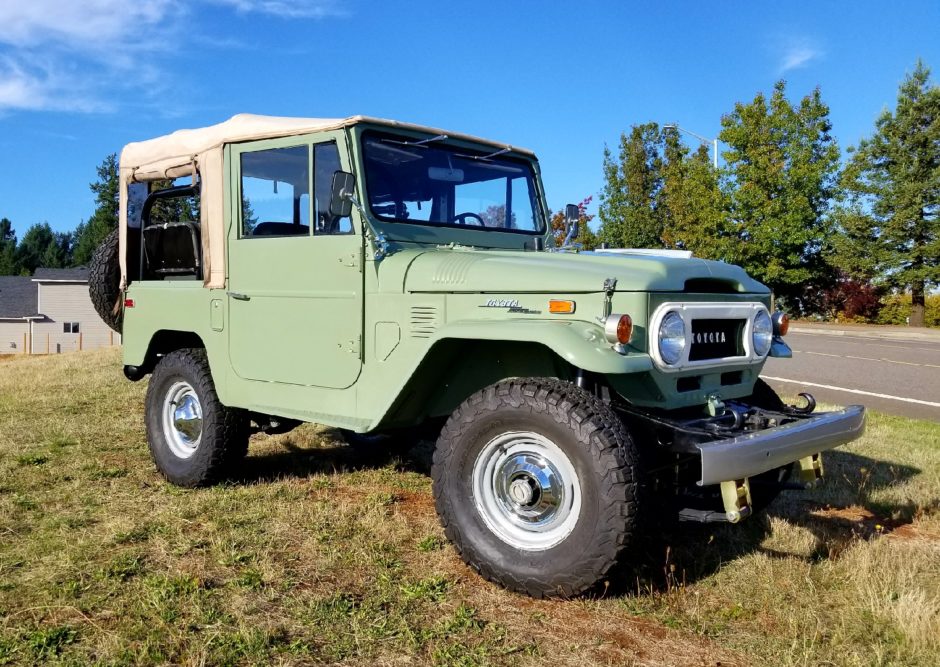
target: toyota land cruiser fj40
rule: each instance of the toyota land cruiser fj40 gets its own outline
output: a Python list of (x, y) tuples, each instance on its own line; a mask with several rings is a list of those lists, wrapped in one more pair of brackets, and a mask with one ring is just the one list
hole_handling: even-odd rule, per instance
[[(820, 452), (857, 438), (864, 429), (864, 407), (817, 413), (808, 394), (799, 406), (785, 405), (759, 376), (767, 356), (789, 356), (786, 315), (774, 311), (772, 293), (737, 266), (672, 254), (582, 252), (570, 247), (554, 248), (537, 159), (526, 149), (451, 132), (374, 118), (308, 119), (240, 115), (218, 125), (127, 145), (120, 156), (120, 232), (103, 243), (93, 263), (92, 296), (103, 317), (123, 332), (124, 373), (132, 381), (150, 374), (145, 419), (150, 450), (159, 471), (174, 484), (191, 487), (219, 480), (246, 454), (251, 429), (276, 431), (315, 421), (361, 435), (400, 434), (431, 425), (438, 434), (431, 467), (436, 508), (447, 536), (463, 559), (489, 580), (534, 596), (574, 596), (598, 584), (642, 539), (641, 518), (653, 514), (694, 521), (740, 521), (784, 488), (812, 486), (823, 474)], [(570, 205), (567, 215), (573, 238), (579, 211)]]

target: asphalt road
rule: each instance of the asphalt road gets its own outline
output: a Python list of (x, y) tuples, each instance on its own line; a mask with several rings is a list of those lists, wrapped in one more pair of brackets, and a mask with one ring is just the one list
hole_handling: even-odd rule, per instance
[(785, 339), (793, 350), (793, 359), (769, 359), (761, 375), (781, 393), (792, 395), (801, 391), (810, 392), (821, 402), (844, 405), (857, 403), (882, 412), (940, 422), (940, 340), (904, 340), (791, 332)]

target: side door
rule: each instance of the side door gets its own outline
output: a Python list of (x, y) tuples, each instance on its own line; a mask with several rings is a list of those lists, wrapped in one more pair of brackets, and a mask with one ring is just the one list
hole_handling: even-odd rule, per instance
[(329, 214), (330, 186), (335, 170), (352, 171), (343, 131), (319, 134), (314, 138), (286, 138), (232, 146), (232, 220), (228, 244), (229, 353), (233, 371), (244, 379), (331, 388), (346, 388), (355, 383), (361, 370), (361, 342), (364, 279), (362, 269), (363, 237), (348, 218), (336, 219)]

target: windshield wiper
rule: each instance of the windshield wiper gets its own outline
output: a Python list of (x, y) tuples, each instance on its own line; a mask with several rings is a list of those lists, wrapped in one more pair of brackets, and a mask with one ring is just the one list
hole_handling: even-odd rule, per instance
[(456, 154), (459, 157), (476, 160), (482, 160), (486, 161), (496, 156), (510, 152), (512, 149), (509, 147), (507, 147), (483, 156), (476, 155)]
[(422, 146), (434, 142), (446, 140), (449, 138), (446, 134), (441, 134), (439, 135), (418, 141), (404, 141), (385, 138), (379, 139), (384, 143), (390, 143), (405, 146)]

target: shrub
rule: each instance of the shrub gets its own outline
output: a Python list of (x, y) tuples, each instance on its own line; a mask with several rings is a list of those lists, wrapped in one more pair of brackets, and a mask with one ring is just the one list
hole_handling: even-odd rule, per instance
[[(907, 324), (907, 319), (910, 315), (912, 306), (912, 298), (910, 292), (900, 294), (890, 294), (884, 297), (881, 302), (881, 308), (875, 320), (877, 324), (886, 324), (903, 325)], [(940, 294), (926, 295), (925, 325), (929, 327), (940, 327)]]

